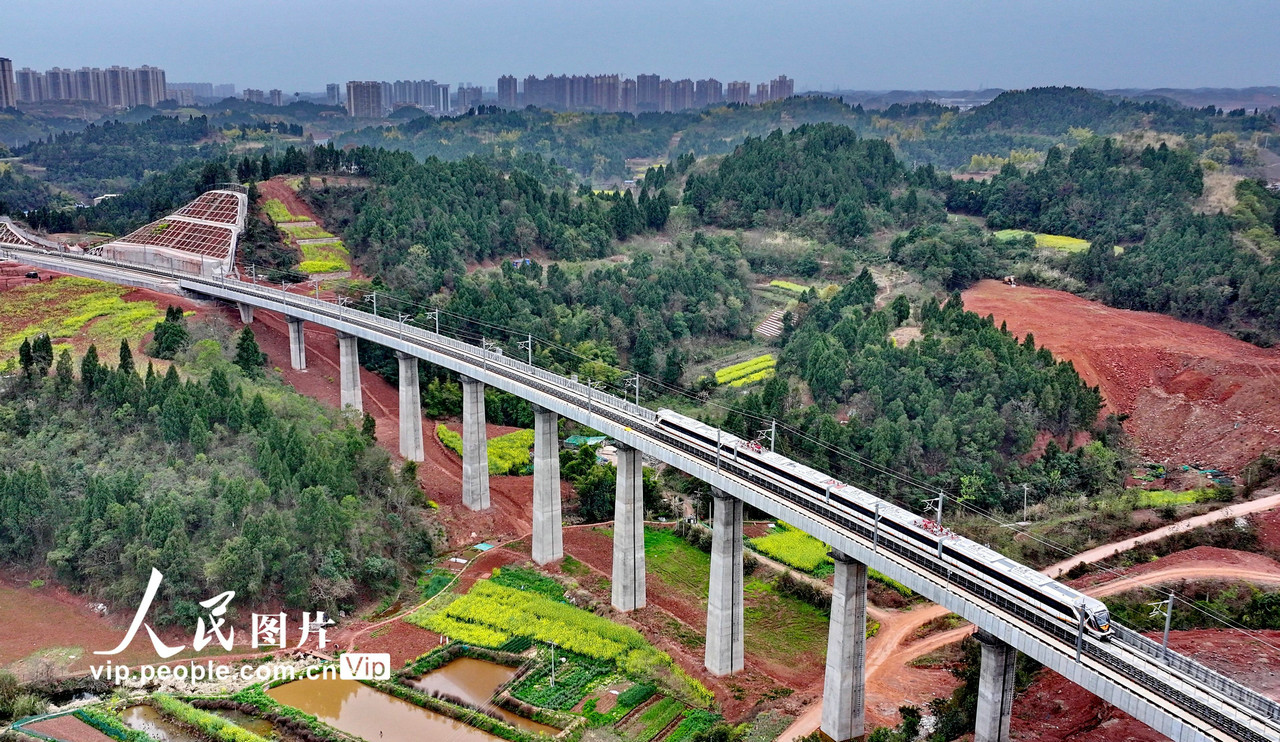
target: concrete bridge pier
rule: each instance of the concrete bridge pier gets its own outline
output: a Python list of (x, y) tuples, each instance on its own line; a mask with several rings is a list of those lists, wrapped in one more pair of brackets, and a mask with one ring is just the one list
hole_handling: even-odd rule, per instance
[(291, 367), (295, 370), (306, 370), (306, 354), (304, 334), (304, 320), (286, 316), (290, 346), (290, 359)]
[(361, 386), (360, 381), (360, 366), (358, 358), (358, 337), (338, 330), (337, 335), (340, 360), (340, 405), (343, 409), (350, 407), (358, 411), (363, 411)]
[(563, 539), (558, 436), (558, 415), (553, 411), (534, 405), (535, 434), (534, 443), (533, 519), (532, 556), (535, 563), (544, 565), (563, 558)]
[(647, 594), (643, 523), (644, 519), (642, 454), (639, 450), (617, 443), (617, 466), (612, 575), (612, 606), (619, 611), (629, 611), (647, 606)]
[(400, 427), (399, 431), (400, 453), (406, 460), (423, 461), (425, 457), (423, 438), (420, 396), (418, 361), (417, 357), (397, 350), (396, 354), (399, 364), (399, 415)]
[(975, 635), (981, 646), (981, 658), (978, 703), (976, 717), (974, 742), (1009, 742), (1011, 715), (1014, 691), (1017, 650), (1008, 644), (980, 628)]
[(254, 308), (252, 305), (240, 302), (237, 302), (237, 306), (242, 324), (253, 324)]
[(484, 393), (485, 383), (462, 375), (463, 421), (463, 505), (472, 510), (487, 510), (490, 506), (490, 495), (487, 453), (487, 436)]
[(835, 568), (822, 706), (821, 731), (826, 738), (838, 742), (862, 738), (865, 733), (865, 652), (867, 594), (867, 566), (838, 551), (832, 550)]
[(728, 675), (744, 669), (743, 532), (743, 501), (713, 487), (713, 534), (710, 571), (710, 587), (704, 665), (709, 672), (718, 676)]

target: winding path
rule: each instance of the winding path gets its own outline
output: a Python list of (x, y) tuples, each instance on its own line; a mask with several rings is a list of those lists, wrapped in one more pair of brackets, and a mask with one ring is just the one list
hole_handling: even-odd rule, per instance
[[(907, 644), (910, 638), (920, 627), (949, 613), (944, 607), (928, 604), (906, 612), (888, 611), (868, 605), (868, 615), (880, 623), (880, 632), (868, 642), (865, 667), (868, 704), (906, 673), (915, 671), (909, 667), (912, 661), (968, 636), (975, 630), (971, 625), (936, 633)], [(1280, 565), (1274, 570), (1226, 565), (1209, 560), (1182, 563), (1136, 575), (1127, 575), (1083, 589), (1084, 594), (1100, 598), (1140, 588), (1183, 580), (1245, 581), (1252, 584), (1280, 586)], [(1057, 576), (1081, 562), (1096, 562), (1139, 545), (1218, 521), (1280, 507), (1280, 492), (1259, 499), (1233, 505), (1128, 539), (1092, 549), (1043, 570), (1046, 574)], [(779, 742), (794, 742), (816, 730), (821, 722), (822, 704), (820, 699), (803, 712), (779, 738)], [(814, 690), (821, 692), (820, 684)]]
[(1177, 533), (1188, 531), (1221, 521), (1273, 509), (1280, 506), (1280, 492), (1262, 491), (1271, 493), (1259, 498), (1241, 503), (1235, 503), (1214, 511), (1187, 519), (1131, 538), (1096, 547), (1050, 566), (1042, 571), (1055, 578), (1059, 578), (1072, 568), (1082, 563), (1091, 564), (1111, 557), (1140, 545), (1161, 540)]

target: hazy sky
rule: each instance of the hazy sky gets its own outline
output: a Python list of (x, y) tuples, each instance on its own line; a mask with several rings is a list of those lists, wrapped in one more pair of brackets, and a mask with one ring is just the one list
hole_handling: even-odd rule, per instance
[(1273, 0), (861, 0), (793, 2), (774, 0), (472, 0), (465, 2), (386, 0), (104, 0), (73, 2), (5, 0), (0, 9), (0, 55), (34, 68), (154, 64), (166, 68), (169, 81), (235, 82), (238, 87), (281, 88), (287, 92), (323, 90), (324, 83), (360, 79), (432, 78), (449, 83), (468, 81), (491, 88), (500, 74), (656, 72), (665, 76), (763, 81), (783, 72), (798, 80), (797, 89), (956, 89), (1067, 84), (1095, 87), (1233, 87), (1280, 84), (1280, 3)]

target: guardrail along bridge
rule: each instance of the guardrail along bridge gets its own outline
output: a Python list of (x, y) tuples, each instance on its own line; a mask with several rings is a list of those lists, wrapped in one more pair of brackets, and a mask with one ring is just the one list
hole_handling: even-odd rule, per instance
[(131, 285), (146, 285), (236, 303), (243, 322), (252, 322), (255, 308), (277, 312), (288, 318), (292, 367), (307, 367), (303, 325), (310, 321), (336, 330), (340, 354), (341, 403), (361, 410), (357, 350), (360, 339), (395, 350), (400, 364), (400, 444), (403, 457), (422, 461), (424, 449), (418, 382), (419, 360), (459, 372), (464, 384), (464, 505), (475, 510), (489, 508), (483, 391), (486, 384), (531, 401), (535, 411), (533, 559), (543, 565), (563, 557), (556, 430), (559, 415), (605, 433), (619, 443), (611, 603), (623, 612), (646, 605), (641, 478), (642, 455), (661, 461), (708, 483), (713, 489), (713, 534), (705, 664), (714, 675), (731, 674), (744, 668), (742, 503), (747, 503), (830, 544), (836, 561), (821, 727), (827, 737), (841, 742), (864, 735), (863, 684), (867, 568), (873, 568), (977, 625), (982, 648), (976, 741), (1008, 740), (1016, 652), (1026, 654), (1176, 741), (1237, 740), (1264, 742), (1280, 741), (1280, 704), (1124, 627), (1109, 624), (1096, 601), (888, 502), (727, 433), (664, 410), (654, 411), (577, 381), (451, 337), (341, 305), (227, 277), (186, 276), (151, 265), (117, 263), (108, 258), (54, 252), (30, 244), (7, 247), (9, 258), (31, 265)]

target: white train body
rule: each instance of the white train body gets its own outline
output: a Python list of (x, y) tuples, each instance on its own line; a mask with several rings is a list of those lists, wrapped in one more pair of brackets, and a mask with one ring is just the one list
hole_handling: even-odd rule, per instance
[(1073, 628), (1082, 623), (1091, 635), (1105, 639), (1112, 633), (1108, 610), (1104, 604), (1008, 558), (989, 548), (949, 532), (927, 519), (767, 449), (754, 441), (747, 441), (670, 410), (657, 411), (658, 428), (698, 446), (719, 446), (722, 460), (747, 467), (873, 531), (881, 542), (890, 540), (945, 563), (949, 569), (966, 574), (975, 581), (1005, 597)]

